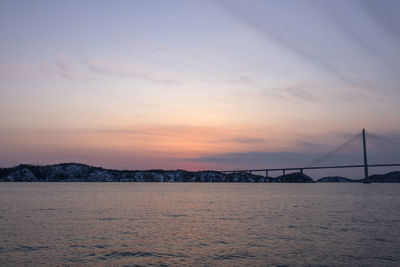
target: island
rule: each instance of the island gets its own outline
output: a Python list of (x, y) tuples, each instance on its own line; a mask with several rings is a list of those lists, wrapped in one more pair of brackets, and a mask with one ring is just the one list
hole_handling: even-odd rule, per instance
[[(63, 163), (51, 165), (34, 165), (22, 164), (14, 167), (4, 168), (0, 168), (0, 182), (220, 182), (243, 183), (303, 183), (326, 182), (362, 182), (362, 179), (351, 179), (343, 177), (324, 177), (315, 181), (307, 175), (297, 172), (275, 177), (267, 177), (246, 172), (239, 172), (225, 173), (211, 170), (207, 171), (166, 170), (121, 170), (105, 169), (101, 167), (96, 167), (78, 163)], [(388, 182), (395, 183), (400, 182), (400, 172), (397, 171), (379, 175), (370, 175), (369, 180), (374, 183)]]

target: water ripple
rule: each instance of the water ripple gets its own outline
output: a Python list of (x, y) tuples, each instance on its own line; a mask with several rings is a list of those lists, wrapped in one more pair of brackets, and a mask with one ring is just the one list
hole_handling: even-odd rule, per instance
[(168, 217), (176, 218), (183, 217), (187, 217), (187, 215), (183, 214), (171, 214), (167, 215), (164, 216)]
[[(39, 265), (64, 266), (246, 266), (398, 266), (399, 260), (400, 235), (398, 206), (400, 202), (400, 186), (391, 184), (387, 186), (344, 185), (340, 184), (307, 186), (280, 184), (149, 184), (132, 183), (122, 184), (58, 184), (43, 183), (39, 184), (4, 184), (0, 189), (0, 266), (35, 266)], [(24, 188), (24, 194), (17, 193)]]
[(33, 251), (50, 249), (49, 247), (45, 246), (32, 246), (20, 245), (14, 249), (16, 251), (29, 252)]
[(110, 217), (107, 217), (103, 218), (99, 218), (96, 220), (105, 221), (115, 221), (120, 220), (123, 218)]

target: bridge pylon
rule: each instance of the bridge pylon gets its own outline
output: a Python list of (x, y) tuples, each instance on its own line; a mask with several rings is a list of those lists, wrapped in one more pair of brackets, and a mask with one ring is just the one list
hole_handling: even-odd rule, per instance
[(365, 133), (365, 129), (362, 130), (363, 145), (363, 149), (364, 167), (364, 179), (363, 183), (370, 183), (370, 181), (368, 179), (368, 168), (367, 153), (366, 140)]

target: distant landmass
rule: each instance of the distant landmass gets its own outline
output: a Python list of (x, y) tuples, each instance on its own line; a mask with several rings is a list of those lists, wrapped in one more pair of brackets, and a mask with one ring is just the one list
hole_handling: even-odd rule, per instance
[(330, 176), (328, 177), (324, 177), (317, 180), (315, 181), (318, 182), (362, 182), (362, 178), (361, 180), (355, 180), (344, 177), (336, 176)]
[[(0, 182), (236, 182), (259, 183), (312, 183), (315, 181), (310, 177), (301, 173), (292, 173), (276, 177), (266, 177), (259, 175), (247, 173), (223, 173), (216, 171), (200, 171), (196, 172), (181, 170), (113, 170), (90, 166), (78, 163), (63, 163), (59, 164), (41, 166), (24, 164), (9, 168), (0, 168)], [(396, 171), (380, 175), (373, 175), (368, 178), (373, 183), (389, 182), (394, 183), (400, 182), (400, 172)], [(343, 177), (333, 176), (335, 177), (322, 177), (315, 182), (362, 182), (362, 179), (356, 180)]]

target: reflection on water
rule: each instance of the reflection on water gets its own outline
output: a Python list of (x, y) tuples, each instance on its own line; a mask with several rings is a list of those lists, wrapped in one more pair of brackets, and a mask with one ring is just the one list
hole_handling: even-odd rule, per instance
[(94, 265), (182, 266), (311, 265), (399, 266), (400, 259), (400, 184), (245, 184), (125, 183), (2, 183), (0, 189), (0, 265), (83, 265), (87, 264)]

